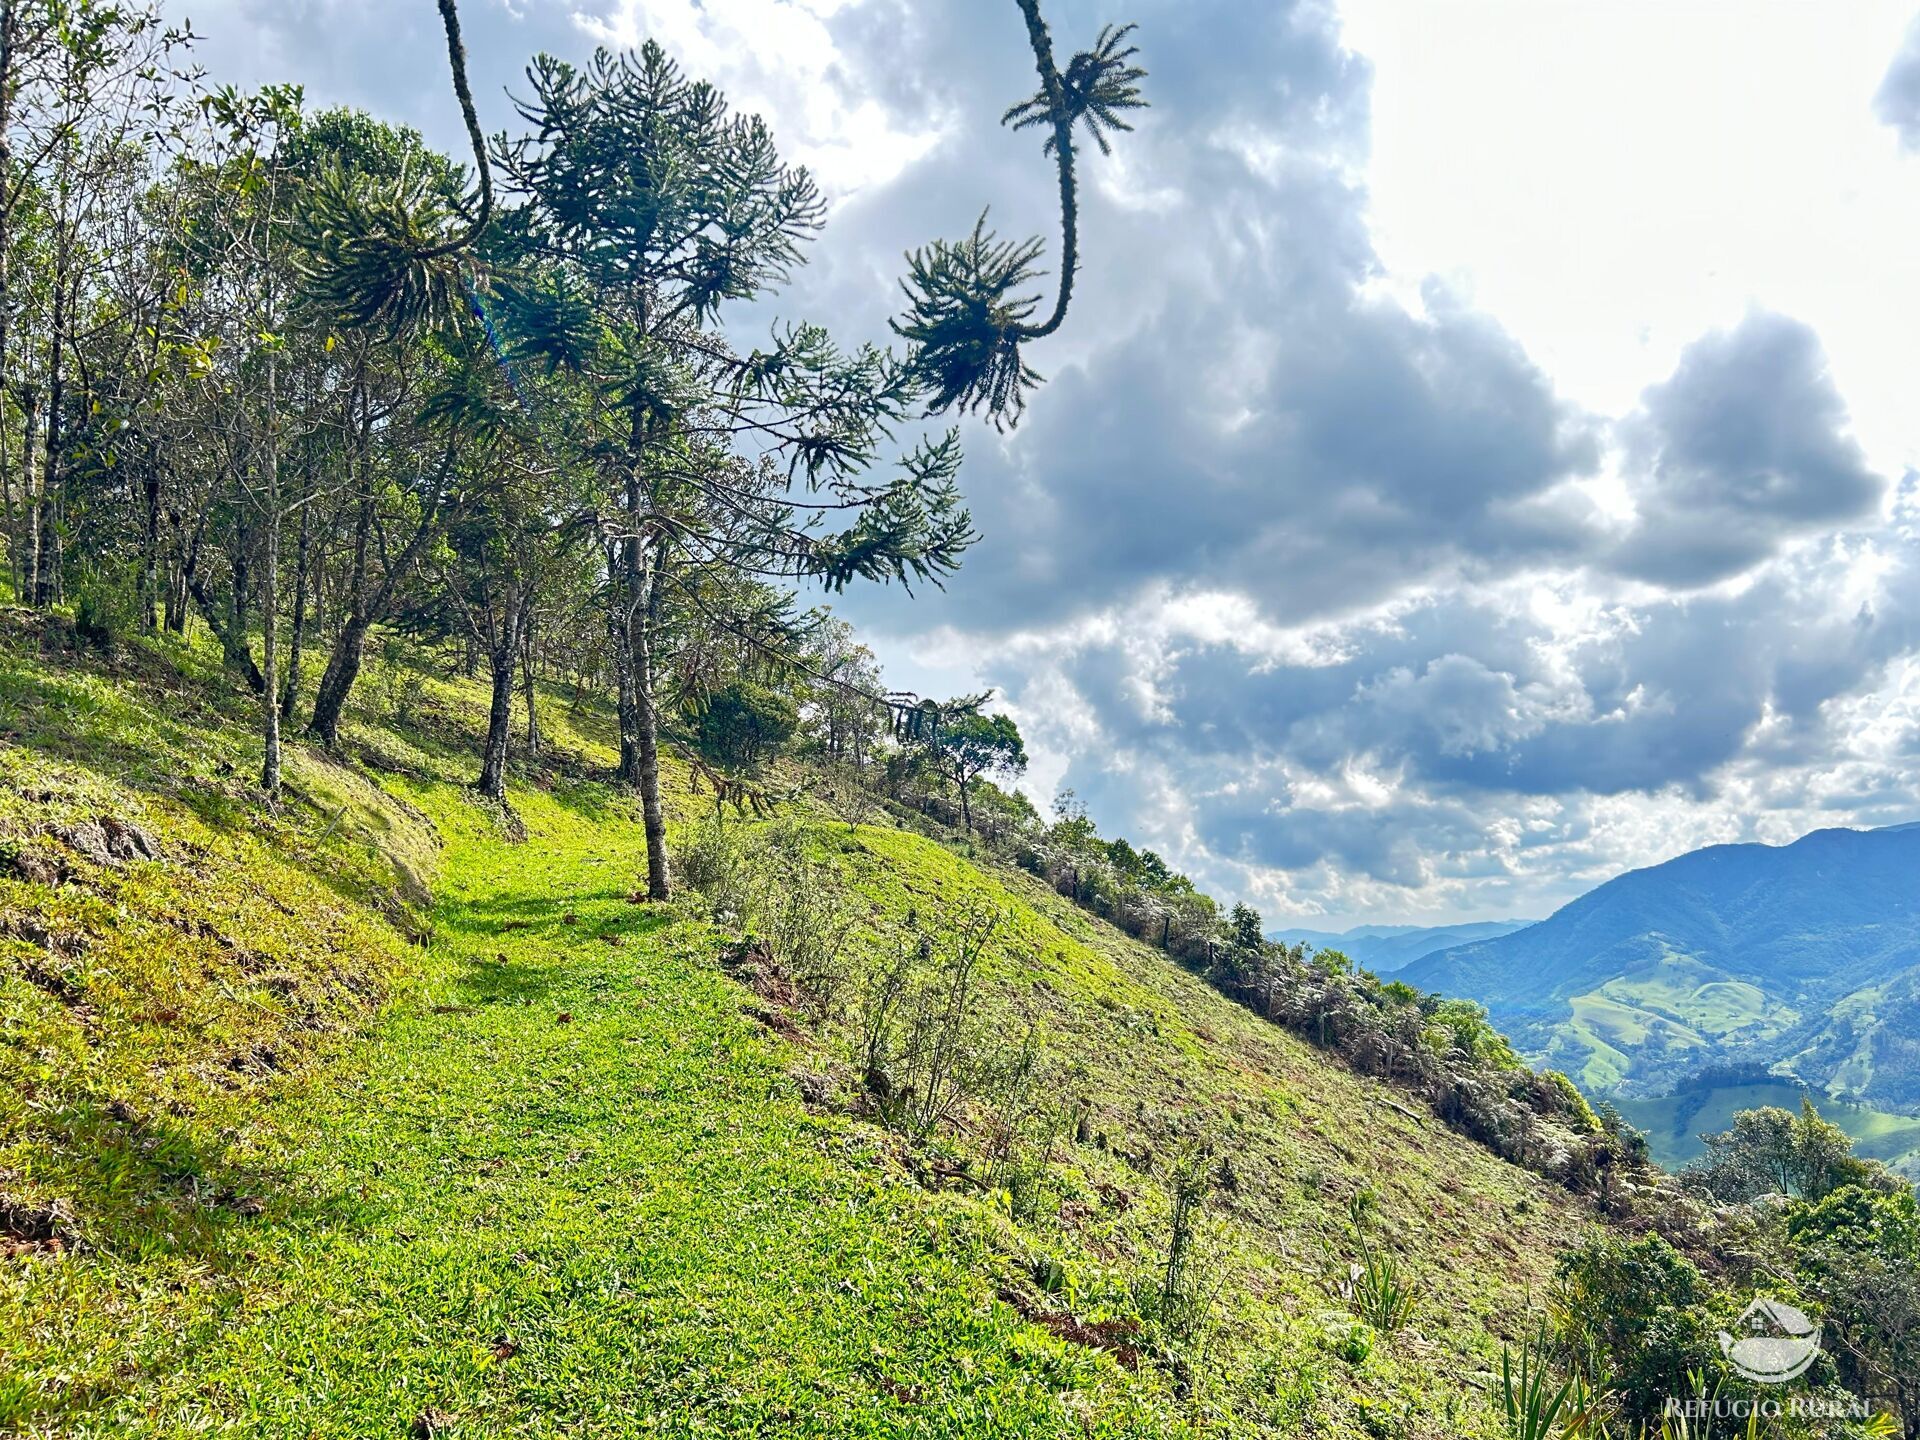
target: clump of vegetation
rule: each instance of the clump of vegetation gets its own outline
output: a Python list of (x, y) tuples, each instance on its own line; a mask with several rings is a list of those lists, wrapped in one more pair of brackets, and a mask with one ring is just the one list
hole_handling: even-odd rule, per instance
[(1549, 1364), (1549, 1340), (1544, 1330), (1524, 1341), (1517, 1360), (1511, 1346), (1503, 1347), (1500, 1374), (1502, 1411), (1511, 1440), (1554, 1440), (1558, 1437), (1580, 1437), (1592, 1432), (1591, 1400), (1578, 1373), (1556, 1381)]
[(1420, 1299), (1422, 1288), (1395, 1254), (1372, 1235), (1377, 1223), (1374, 1191), (1365, 1188), (1354, 1195), (1348, 1206), (1348, 1237), (1357, 1259), (1330, 1253), (1323, 1275), (1323, 1287), (1330, 1298), (1347, 1307), (1376, 1333), (1391, 1337), (1406, 1325)]

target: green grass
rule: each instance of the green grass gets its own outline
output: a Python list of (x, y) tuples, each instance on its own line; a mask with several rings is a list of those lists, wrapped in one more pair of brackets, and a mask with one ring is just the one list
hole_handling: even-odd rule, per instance
[[(1037, 1026), (1086, 1125), (1053, 1144), (1042, 1205), (1019, 1207), (990, 1178), (970, 1128), (915, 1147), (868, 1116), (842, 1034), (748, 992), (718, 962), (729, 938), (685, 906), (630, 904), (642, 844), (630, 802), (589, 778), (607, 754), (604, 715), (545, 697), (555, 754), (512, 795), (528, 838), (516, 846), (463, 787), (482, 701), (475, 685), (383, 659), (350, 726), (352, 765), (297, 751), (289, 804), (269, 816), (250, 797), (251, 721), (192, 648), (140, 649), (112, 667), (35, 657), (0, 648), (0, 843), (63, 854), (45, 827), (105, 812), (148, 826), (167, 852), (161, 863), (81, 870), (55, 885), (0, 879), (0, 1078), (23, 1097), (0, 1114), (0, 1195), (17, 1213), (56, 1217), (64, 1250), (35, 1243), (0, 1264), (0, 1423), (43, 1435), (404, 1435), (420, 1420), (461, 1435), (1493, 1435), (1492, 1371), (1582, 1220), (1567, 1197), (1446, 1131), (1043, 888), (925, 837), (800, 812), (813, 854), (860, 907), (859, 947), (885, 946), (905, 921), (988, 904), (1003, 913), (982, 1002), (1009, 1035)], [(1232, 1174), (1211, 1203), (1195, 1263), (1213, 1298), (1202, 1325), (1173, 1334), (1145, 1303), (1165, 1245), (1173, 1154), (1203, 1137)], [(1376, 1192), (1377, 1242), (1398, 1257), (1415, 1295), (1407, 1325), (1392, 1337), (1367, 1334), (1322, 1285), (1355, 1194)], [(697, 808), (676, 777), (676, 811)]]
[[(1149, 1386), (1100, 1385), (1113, 1363), (1021, 1326), (978, 1277), (974, 1217), (942, 1214), (896, 1183), (880, 1137), (807, 1112), (781, 1062), (711, 961), (710, 936), (626, 902), (638, 835), (633, 826), (587, 826), (557, 801), (522, 794), (531, 842), (510, 850), (458, 795), (418, 792), (449, 838), (449, 895), (437, 911), (436, 981), (389, 1018), (333, 1083), (303, 1087), (237, 1140), (246, 1162), (280, 1176), (265, 1214), (250, 1228), (249, 1277), (206, 1297), (189, 1366), (161, 1372), (89, 1414), (64, 1416), (70, 1434), (178, 1434), (212, 1422), (259, 1434), (394, 1434), (431, 1410), (475, 1434), (887, 1434), (907, 1391), (936, 1434), (1065, 1429), (1091, 1419), (1094, 1433), (1161, 1433)], [(166, 1323), (116, 1342), (136, 1375), (180, 1345)]]

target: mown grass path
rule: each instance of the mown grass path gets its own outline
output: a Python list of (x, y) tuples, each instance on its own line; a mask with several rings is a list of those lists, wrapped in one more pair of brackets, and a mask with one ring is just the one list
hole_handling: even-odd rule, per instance
[(529, 841), (505, 846), (484, 816), (447, 788), (413, 793), (448, 841), (428, 991), (398, 1007), (327, 1083), (295, 1086), (247, 1142), (278, 1183), (244, 1234), (250, 1248), (231, 1312), (201, 1331), (186, 1358), (72, 1424), (86, 1433), (301, 1435), (951, 1435), (1168, 1433), (1113, 1365), (1022, 1324), (994, 1301), (961, 1233), (947, 1230), (937, 1209), (886, 1176), (872, 1133), (804, 1108), (779, 1047), (740, 1012), (741, 994), (714, 967), (709, 939), (626, 897), (639, 857), (636, 827), (537, 795), (523, 798)]

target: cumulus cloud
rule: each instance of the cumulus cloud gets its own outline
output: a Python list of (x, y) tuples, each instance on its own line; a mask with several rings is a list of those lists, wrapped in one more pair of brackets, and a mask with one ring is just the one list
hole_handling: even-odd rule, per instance
[[(443, 29), (434, 6), (379, 0), (165, 0), (176, 18), (189, 18), (201, 39), (194, 52), (214, 82), (245, 86), (291, 81), (305, 86), (310, 107), (352, 105), (416, 127), (453, 156), (465, 158), (470, 150), (452, 92)], [(617, 0), (465, 0), (460, 9), (476, 106), (489, 134), (516, 121), (506, 92), (525, 93), (524, 70), (531, 56), (542, 49), (578, 59), (591, 50), (579, 21), (607, 18)]]
[(1668, 585), (1687, 586), (1716, 582), (1750, 569), (1793, 538), (1863, 520), (1877, 511), (1886, 486), (1848, 434), (1846, 407), (1830, 376), (1818, 338), (1807, 326), (1781, 316), (1755, 312), (1730, 331), (1701, 338), (1688, 347), (1672, 377), (1646, 391), (1642, 410), (1623, 425), (1628, 463), (1641, 503), (1640, 523), (1615, 558), (1625, 572)]
[(1898, 132), (1903, 148), (1920, 151), (1920, 18), (1916, 18), (1905, 34), (1901, 47), (1891, 63), (1873, 100), (1875, 117)]

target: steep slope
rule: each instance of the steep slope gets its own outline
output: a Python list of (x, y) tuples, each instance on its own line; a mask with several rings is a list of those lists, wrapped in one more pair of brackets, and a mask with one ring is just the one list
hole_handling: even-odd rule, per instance
[(1294, 928), (1274, 933), (1270, 938), (1289, 944), (1303, 943), (1314, 949), (1336, 949), (1348, 955), (1360, 967), (1381, 975), (1392, 974), (1424, 956), (1446, 949), (1503, 936), (1526, 927), (1533, 922), (1510, 920), (1466, 923), (1434, 927), (1398, 926), (1363, 926), (1336, 933)]
[[(548, 766), (515, 791), (524, 844), (462, 788), (481, 697), (429, 674), (368, 690), (405, 706), (356, 717), (351, 766), (300, 753), (296, 798), (277, 818), (256, 811), (239, 782), (252, 740), (194, 655), (143, 652), (113, 676), (14, 650), (0, 654), (9, 855), (45, 856), (57, 870), (0, 880), (7, 1078), (31, 1083), (8, 1118), (0, 1184), (10, 1217), (48, 1220), (0, 1258), (0, 1423), (59, 1434), (705, 1434), (1492, 1435), (1486, 1377), (1582, 1222), (1566, 1196), (1438, 1126), (1017, 872), (988, 869), (928, 837), (799, 813), (806, 848), (860, 904), (862, 934), (987, 906), (1001, 917), (979, 1001), (1008, 1033), (1041, 1030), (1083, 1121), (1048, 1144), (1042, 1205), (1014, 1205), (966, 1127), (921, 1146), (869, 1112), (842, 1050), (794, 995), (728, 973), (736, 940), (687, 905), (631, 904), (641, 839), (628, 803), (585, 777), (604, 757), (596, 718), (550, 703)], [(1173, 1155), (1203, 1137), (1221, 1168), (1193, 1262), (1207, 1283), (1205, 1322), (1176, 1337), (1145, 1307), (1165, 1262)], [(1322, 1287), (1328, 1258), (1347, 1254), (1349, 1204), (1370, 1193), (1380, 1236), (1416, 1279), (1417, 1307), (1398, 1335), (1373, 1335)], [(96, 864), (54, 831), (96, 812), (132, 819), (160, 855)], [(703, 809), (680, 783), (681, 826)], [(99, 924), (51, 920), (101, 905)], [(40, 978), (58, 951), (63, 984)]]
[(1896, 1107), (1920, 1103), (1920, 1050), (1911, 1038), (1920, 962), (1920, 824), (1870, 831), (1820, 830), (1788, 846), (1720, 845), (1616, 878), (1521, 932), (1432, 954), (1407, 967), (1402, 977), (1416, 986), (1479, 999), (1521, 1043), (1598, 1091), (1646, 1095), (1709, 1064), (1753, 1062), (1786, 1066), (1811, 1083), (1860, 1100)]

